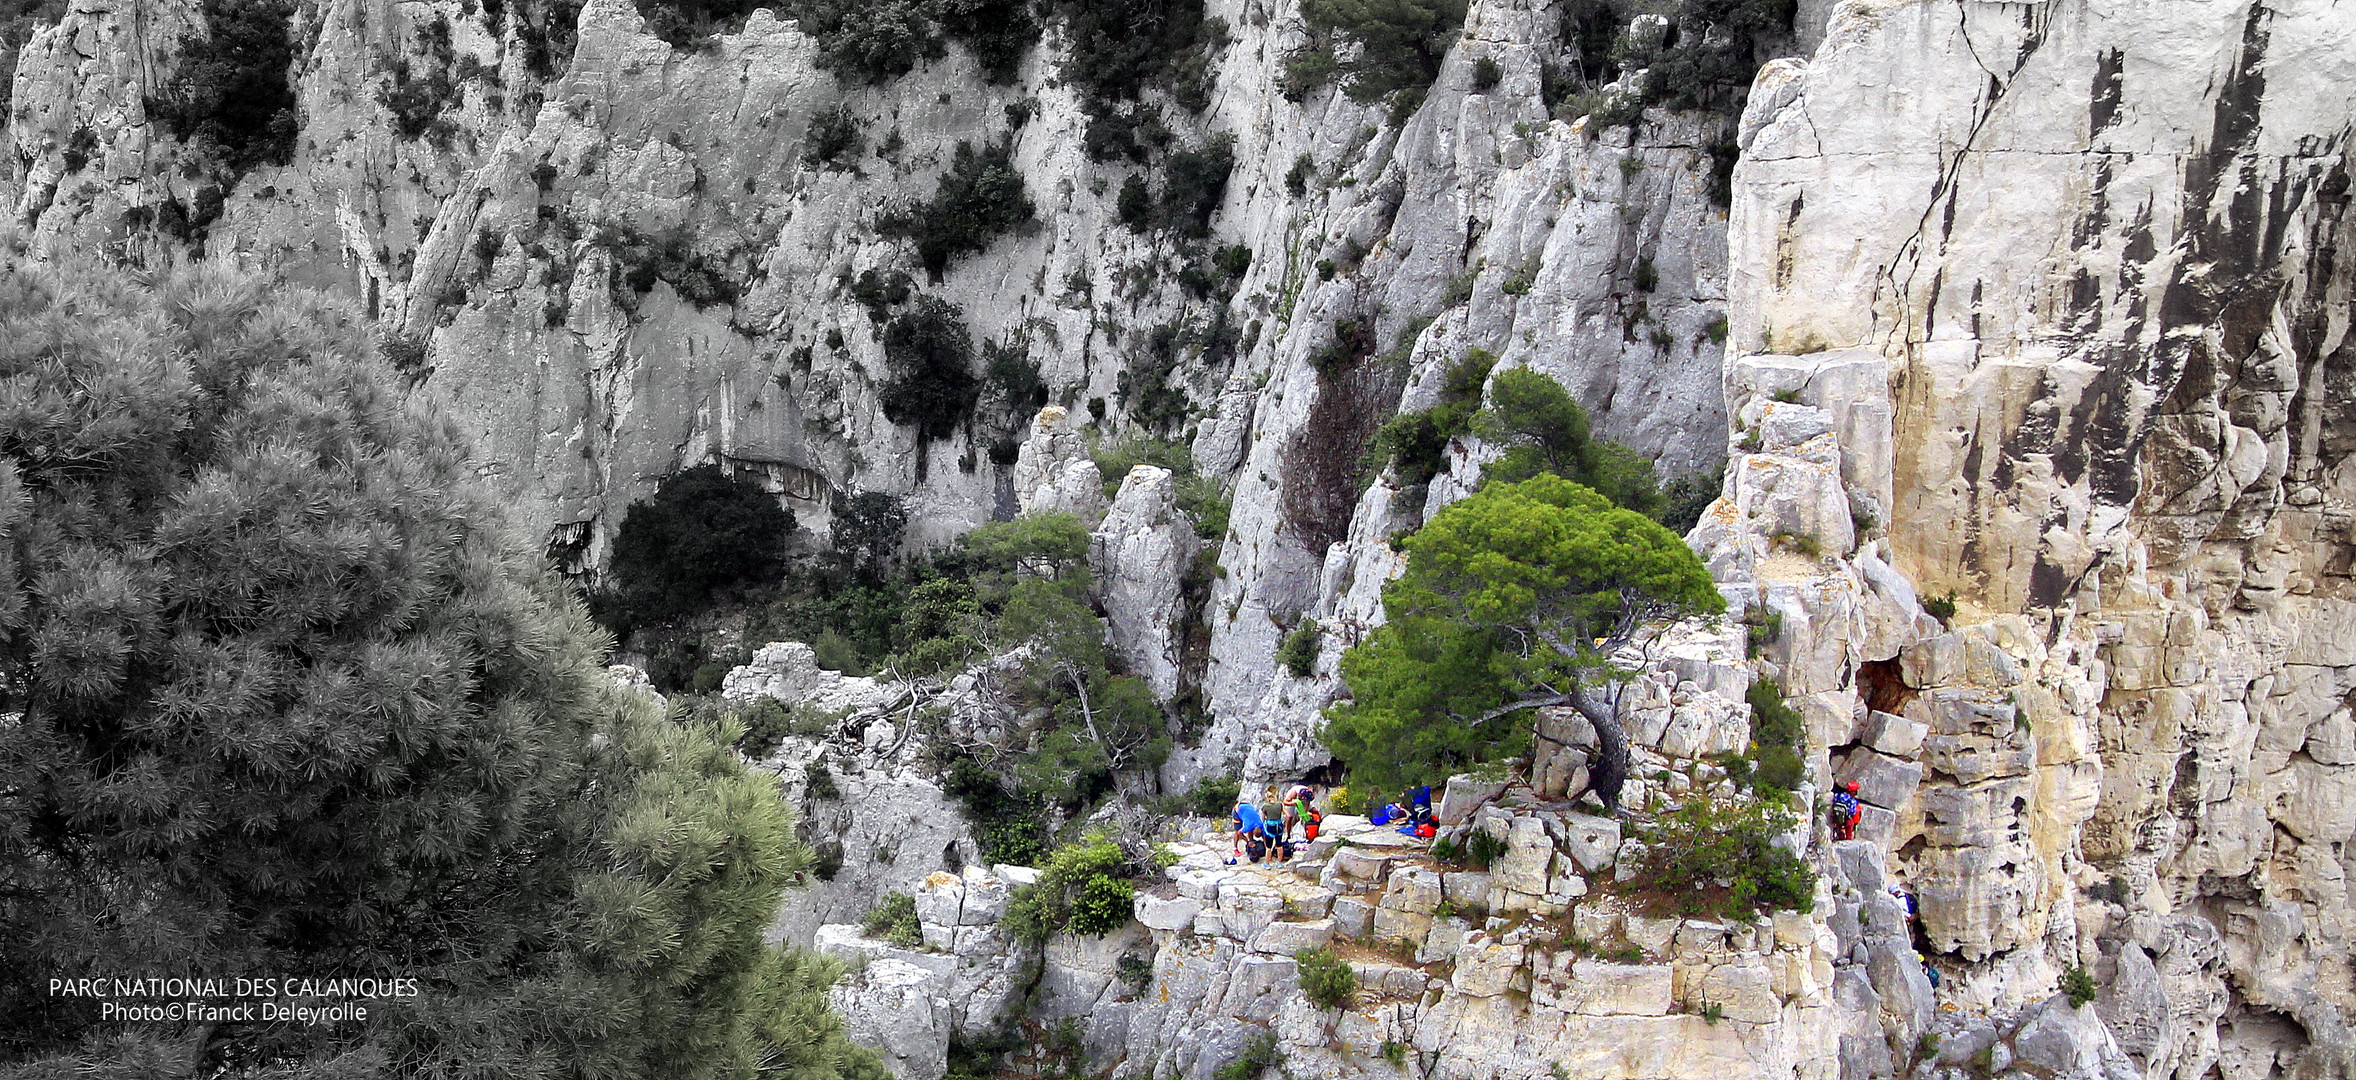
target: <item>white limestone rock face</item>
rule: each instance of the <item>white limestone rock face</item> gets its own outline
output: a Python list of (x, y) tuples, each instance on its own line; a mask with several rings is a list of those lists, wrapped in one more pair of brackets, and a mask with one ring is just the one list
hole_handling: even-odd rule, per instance
[(1200, 547), (1193, 524), (1176, 506), (1174, 473), (1164, 468), (1142, 464), (1132, 469), (1090, 539), (1089, 556), (1116, 654), (1165, 701), (1179, 691), (1183, 613), (1183, 582)]
[[(1693, 538), (1732, 595), (1782, 613), (1785, 637), (1765, 657), (1787, 689), (1849, 696), (1857, 723), (1811, 722), (1829, 735), (1819, 765), (1896, 792), (1919, 769), (1910, 800), (1876, 806), (1868, 844), (1921, 905), (1920, 933), (1940, 955), (1942, 1001), (2005, 1022), (1956, 1045), (2045, 1076), (2343, 1075), (2356, 1070), (2356, 996), (2333, 975), (2352, 948), (2338, 848), (2350, 782), (2332, 741), (2356, 673), (2346, 576), (2356, 510), (2355, 405), (2345, 326), (2356, 279), (2334, 252), (2356, 238), (2342, 198), (2305, 177), (2344, 174), (2354, 30), (2334, 4), (2179, 4), (2102, 0), (2064, 13), (1906, 3), (1838, 5), (1813, 56), (1762, 71), (1743, 123), (1730, 231), (1728, 402), (1743, 460)], [(1771, 534), (1825, 521), (1836, 485), (1862, 538), (1855, 556), (1796, 566)], [(1899, 1071), (1878, 1031), (1845, 1026), (1840, 1063), (1847, 1077)], [(1846, 985), (1880, 1009), (1917, 999), (1901, 955)], [(1749, 464), (1820, 440), (1835, 447), (1813, 489)], [(2102, 992), (2087, 1011), (2045, 1000), (2061, 972), (2093, 971)], [(2005, 58), (1946, 66), (1923, 57)]]

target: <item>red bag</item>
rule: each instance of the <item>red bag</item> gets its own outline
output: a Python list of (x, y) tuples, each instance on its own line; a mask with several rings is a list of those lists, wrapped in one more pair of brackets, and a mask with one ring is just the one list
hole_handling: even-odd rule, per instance
[(1312, 808), (1304, 825), (1305, 838), (1310, 841), (1314, 841), (1317, 837), (1321, 826), (1322, 813)]
[(1433, 838), (1436, 833), (1436, 828), (1434, 824), (1427, 822), (1417, 827), (1416, 832), (1417, 837), (1427, 839)]

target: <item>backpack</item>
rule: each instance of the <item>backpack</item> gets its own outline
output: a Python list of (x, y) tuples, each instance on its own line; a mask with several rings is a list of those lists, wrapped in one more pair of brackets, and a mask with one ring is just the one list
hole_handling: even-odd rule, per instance
[(1244, 845), (1246, 853), (1251, 860), (1255, 862), (1259, 861), (1267, 854), (1267, 845), (1259, 834), (1251, 834), (1247, 838)]
[(1388, 825), (1391, 819), (1391, 807), (1387, 804), (1373, 810), (1369, 823), (1376, 826)]
[(1436, 826), (1428, 821), (1416, 826), (1415, 835), (1419, 838), (1430, 839), (1436, 835)]
[(1304, 834), (1306, 839), (1313, 841), (1317, 838), (1320, 829), (1322, 818), (1322, 813), (1311, 807), (1304, 826)]

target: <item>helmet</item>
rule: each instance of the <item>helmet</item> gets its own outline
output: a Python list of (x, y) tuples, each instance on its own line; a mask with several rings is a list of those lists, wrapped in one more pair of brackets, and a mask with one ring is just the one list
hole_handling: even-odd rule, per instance
[(1847, 793), (1856, 794), (1859, 790), (1859, 783), (1855, 781), (1849, 781), (1844, 785), (1844, 789)]

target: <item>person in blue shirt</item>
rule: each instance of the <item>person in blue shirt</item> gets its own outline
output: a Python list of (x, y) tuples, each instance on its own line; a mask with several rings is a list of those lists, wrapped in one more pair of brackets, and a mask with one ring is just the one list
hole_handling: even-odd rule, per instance
[(1254, 839), (1265, 830), (1265, 822), (1256, 805), (1248, 801), (1238, 801), (1233, 813), (1234, 835), (1235, 848), (1228, 861), (1231, 866), (1243, 852), (1247, 839)]

